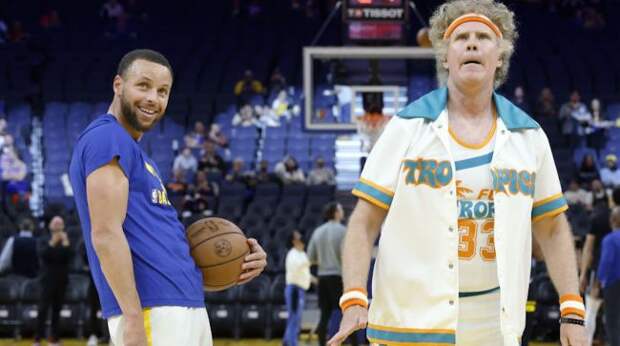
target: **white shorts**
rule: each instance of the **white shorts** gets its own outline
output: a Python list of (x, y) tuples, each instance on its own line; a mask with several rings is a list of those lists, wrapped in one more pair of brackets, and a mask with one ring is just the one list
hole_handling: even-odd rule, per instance
[(504, 344), (503, 338), (500, 325), (500, 298), (499, 291), (494, 292), (477, 296), (459, 298), (459, 312), (456, 339), (457, 346), (500, 346)]
[[(207, 312), (205, 308), (193, 308), (169, 306), (149, 308), (144, 310), (144, 320), (147, 337), (148, 346), (163, 346), (176, 345), (199, 346), (213, 346), (212, 336)], [(123, 346), (123, 316), (115, 316), (107, 320), (111, 339), (111, 344), (115, 346)]]

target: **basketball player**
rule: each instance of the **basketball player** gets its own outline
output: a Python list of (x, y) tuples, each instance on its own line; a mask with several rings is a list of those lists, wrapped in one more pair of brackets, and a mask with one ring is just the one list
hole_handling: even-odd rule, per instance
[[(70, 166), (70, 177), (81, 222), (91, 271), (101, 301), (103, 316), (107, 319), (112, 343), (117, 346), (212, 345), (211, 333), (205, 308), (201, 273), (191, 257), (183, 226), (178, 220), (176, 211), (169, 201), (157, 167), (138, 145), (139, 139), (161, 119), (167, 106), (173, 79), (171, 66), (164, 56), (152, 50), (134, 50), (125, 55), (120, 62), (113, 83), (114, 97), (107, 114), (99, 116), (81, 134), (75, 146)], [(240, 283), (244, 283), (259, 275), (266, 265), (266, 254), (256, 240), (249, 239), (251, 253), (245, 258)]]
[[(571, 233), (563, 212), (567, 209), (548, 141), (540, 126), (526, 114), (494, 91), (506, 79), (510, 58), (517, 35), (512, 12), (503, 4), (490, 0), (457, 0), (442, 4), (432, 17), (430, 34), (436, 54), (438, 76), (443, 87), (410, 104), (391, 120), (370, 155), (353, 194), (360, 198), (351, 218), (344, 245), (343, 260), (344, 293), (340, 300), (343, 317), (339, 332), (330, 340), (330, 345), (339, 345), (350, 332), (368, 325), (367, 334), (370, 341), (377, 344), (497, 346), (518, 346), (524, 327), (533, 231), (543, 251), (550, 274), (561, 297), (561, 345), (583, 346), (585, 341), (583, 324), (584, 306), (578, 291), (576, 263)], [(365, 288), (373, 244), (381, 231), (373, 278), (373, 297), (369, 310)]]

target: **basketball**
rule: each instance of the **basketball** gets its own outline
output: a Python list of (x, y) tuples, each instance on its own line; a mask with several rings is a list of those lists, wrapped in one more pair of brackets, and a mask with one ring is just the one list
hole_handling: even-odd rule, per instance
[(429, 37), (429, 28), (427, 27), (422, 27), (418, 32), (416, 36), (416, 38), (417, 42), (420, 47), (429, 48), (433, 46)]
[(203, 286), (206, 291), (218, 291), (226, 289), (235, 285), (242, 271), (242, 265), (246, 256), (250, 251), (247, 239), (239, 227), (227, 220), (215, 217), (210, 217), (196, 221), (187, 228), (186, 234), (190, 247), (191, 255), (203, 274)]

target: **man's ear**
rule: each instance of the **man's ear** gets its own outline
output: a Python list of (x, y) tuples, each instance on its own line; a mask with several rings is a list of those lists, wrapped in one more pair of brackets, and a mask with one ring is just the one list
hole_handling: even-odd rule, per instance
[(120, 75), (116, 75), (114, 78), (113, 83), (113, 90), (115, 95), (116, 95), (120, 94), (124, 81)]

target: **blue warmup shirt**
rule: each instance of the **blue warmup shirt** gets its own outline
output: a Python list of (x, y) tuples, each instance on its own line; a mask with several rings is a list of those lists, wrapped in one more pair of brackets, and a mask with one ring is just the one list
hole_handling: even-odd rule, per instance
[(601, 257), (599, 261), (599, 265), (597, 275), (597, 277), (600, 281), (603, 287), (611, 286), (620, 280), (620, 230), (615, 230), (603, 238)]
[(185, 236), (185, 229), (178, 219), (176, 209), (170, 204), (157, 167), (129, 134), (112, 115), (107, 114), (97, 117), (80, 135), (74, 149), (69, 172), (75, 200), (81, 222), (90, 268), (100, 299), (104, 318), (108, 318), (122, 313), (110, 287), (105, 278), (91, 241), (91, 223), (89, 215), (86, 192), (86, 178), (95, 170), (109, 163), (116, 157), (129, 182), (129, 191), (126, 216), (123, 227), (132, 256), (136, 284), (142, 307), (167, 306), (204, 307), (204, 295), (202, 285), (202, 274), (190, 255), (189, 246)]

